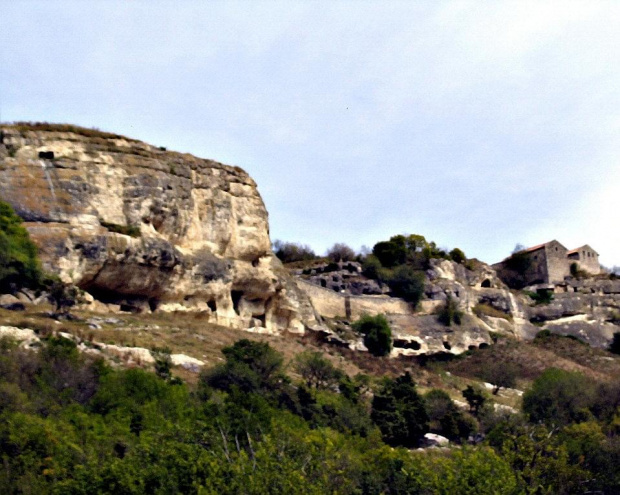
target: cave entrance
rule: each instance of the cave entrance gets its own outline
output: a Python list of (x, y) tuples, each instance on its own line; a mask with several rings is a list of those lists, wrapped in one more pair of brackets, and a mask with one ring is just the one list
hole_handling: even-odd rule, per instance
[(243, 292), (234, 290), (232, 291), (231, 292), (231, 296), (235, 313), (238, 315), (240, 314), (239, 309), (239, 305), (242, 295), (243, 297)]

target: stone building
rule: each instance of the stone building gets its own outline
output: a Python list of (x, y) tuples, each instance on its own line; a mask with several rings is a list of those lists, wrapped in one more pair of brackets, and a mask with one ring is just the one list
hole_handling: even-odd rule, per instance
[(570, 263), (575, 262), (581, 270), (583, 270), (591, 274), (598, 274), (601, 270), (598, 257), (599, 257), (598, 253), (590, 246), (586, 244), (586, 245), (567, 252)]
[[(561, 283), (571, 273), (570, 268), (572, 263), (577, 263), (579, 268), (591, 274), (600, 274), (600, 265), (598, 259), (598, 253), (588, 245), (583, 246), (569, 251), (566, 247), (556, 240), (548, 242), (528, 248), (517, 253), (527, 259), (524, 270), (519, 274), (523, 281), (523, 285), (546, 284), (552, 284)], [(513, 275), (515, 270), (510, 260), (514, 260), (514, 255), (492, 266), (503, 280)]]

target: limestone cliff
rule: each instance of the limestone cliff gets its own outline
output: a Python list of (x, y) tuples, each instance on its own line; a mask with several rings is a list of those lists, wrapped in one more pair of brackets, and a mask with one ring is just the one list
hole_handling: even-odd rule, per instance
[(213, 321), (242, 328), (263, 327), (269, 331), (304, 331), (304, 326), (316, 323), (310, 304), (289, 278), (271, 251), (267, 212), (253, 180), (242, 169), (186, 154), (172, 152), (117, 135), (69, 126), (45, 125), (3, 125), (0, 135), (0, 199), (9, 202), (25, 221), (25, 225), (39, 248), (45, 268), (88, 291), (99, 300), (133, 310), (200, 310), (212, 315)]

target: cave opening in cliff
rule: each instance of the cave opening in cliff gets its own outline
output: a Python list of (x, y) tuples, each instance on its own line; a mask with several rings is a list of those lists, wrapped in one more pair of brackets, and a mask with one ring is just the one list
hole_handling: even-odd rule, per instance
[(236, 314), (238, 315), (240, 314), (239, 309), (239, 305), (242, 295), (243, 297), (243, 292), (241, 291), (240, 291), (235, 290), (231, 291), (231, 296), (233, 304), (233, 308)]

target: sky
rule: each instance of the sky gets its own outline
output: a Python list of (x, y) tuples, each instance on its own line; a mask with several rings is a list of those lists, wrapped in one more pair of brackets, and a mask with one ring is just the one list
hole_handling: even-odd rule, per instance
[(556, 239), (570, 249), (590, 243), (606, 266), (620, 265), (620, 2), (576, 1), (325, 1), (166, 1), (0, 0), (0, 119), (4, 122), (25, 120), (70, 123), (122, 134), (157, 145), (242, 167), (254, 178), (269, 212), (271, 238), (307, 244), (320, 254), (336, 242), (344, 242), (357, 250), (398, 234), (421, 234), (445, 248), (459, 247), (468, 255), (492, 264), (511, 254), (516, 244), (530, 246)]

